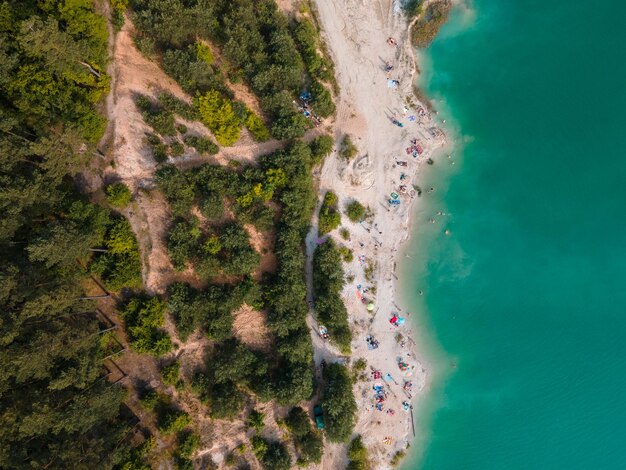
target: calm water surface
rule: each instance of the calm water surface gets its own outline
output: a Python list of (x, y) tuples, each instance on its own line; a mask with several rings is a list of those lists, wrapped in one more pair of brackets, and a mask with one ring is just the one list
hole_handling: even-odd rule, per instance
[[(580, 0), (476, 0), (458, 9), (425, 56), (424, 86), (445, 119), (457, 146), (452, 160), (442, 157), (422, 176), (421, 187), (436, 186), (435, 194), (425, 194), (417, 211), (415, 232), (403, 266), (406, 298), (419, 313), (415, 320), (427, 358), (436, 371), (430, 395), (418, 413), (421, 434), (406, 469), (626, 469), (626, 2), (607, 0), (591, 3)], [(435, 216), (438, 209), (452, 215)], [(426, 223), (434, 216), (437, 224)]]

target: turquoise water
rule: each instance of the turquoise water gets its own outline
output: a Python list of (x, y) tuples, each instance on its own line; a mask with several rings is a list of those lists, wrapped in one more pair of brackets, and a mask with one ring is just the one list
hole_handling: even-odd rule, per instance
[[(435, 186), (436, 192), (424, 195), (417, 211), (415, 232), (404, 265), (405, 292), (420, 312), (416, 321), (428, 359), (436, 373), (427, 401), (418, 412), (421, 431), (410, 469), (626, 469), (626, 60), (626, 3), (610, 0), (590, 4), (581, 0), (476, 0), (467, 8), (459, 8), (426, 55), (425, 87), (446, 120), (457, 147), (451, 161), (442, 156), (422, 177), (421, 187)], [(438, 209), (452, 215), (434, 216)]]

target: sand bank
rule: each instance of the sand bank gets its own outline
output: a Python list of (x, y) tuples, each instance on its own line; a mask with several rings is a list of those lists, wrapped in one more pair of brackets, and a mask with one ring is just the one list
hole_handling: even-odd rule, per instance
[[(427, 380), (427, 371), (417, 356), (411, 330), (409, 313), (397, 303), (395, 274), (401, 244), (407, 239), (412, 205), (419, 197), (415, 182), (419, 169), (445, 142), (445, 136), (437, 127), (426, 106), (418, 101), (413, 92), (415, 65), (414, 54), (407, 42), (407, 23), (396, 2), (389, 0), (315, 0), (324, 37), (335, 63), (337, 79), (341, 90), (334, 130), (338, 143), (345, 134), (350, 134), (359, 149), (358, 155), (348, 163), (336, 153), (326, 160), (320, 175), (320, 192), (331, 190), (337, 194), (341, 209), (354, 198), (369, 207), (374, 214), (362, 223), (353, 224), (344, 216), (342, 222), (350, 231), (350, 240), (344, 240), (336, 233), (331, 234), (339, 244), (349, 247), (354, 252), (354, 260), (345, 266), (348, 282), (343, 293), (354, 333), (352, 363), (363, 357), (368, 363), (362, 379), (356, 383), (354, 391), (359, 406), (358, 421), (355, 432), (362, 434), (376, 468), (388, 468), (390, 459), (397, 451), (405, 449), (412, 438), (410, 412), (403, 411), (403, 403), (418, 400)], [(338, 351), (316, 336), (314, 342), (316, 362), (338, 360)], [(329, 446), (320, 468), (342, 468), (344, 456), (339, 446)], [(376, 409), (375, 385), (381, 386), (386, 395), (382, 411)], [(307, 243), (310, 255), (318, 242), (315, 226)], [(404, 326), (395, 326), (389, 322), (394, 313), (406, 319)], [(378, 349), (369, 349), (366, 339), (371, 334), (378, 342)], [(372, 313), (367, 310), (368, 302), (375, 304)], [(398, 362), (407, 364), (405, 371), (400, 369)], [(390, 37), (394, 38), (396, 45), (387, 43)], [(412, 387), (404, 389), (405, 382), (411, 382)]]

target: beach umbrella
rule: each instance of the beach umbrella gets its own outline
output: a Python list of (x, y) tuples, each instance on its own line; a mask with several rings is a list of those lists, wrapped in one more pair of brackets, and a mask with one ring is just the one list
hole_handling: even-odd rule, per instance
[(373, 303), (369, 303), (367, 306), (367, 310), (371, 312), (372, 311), (373, 311), (375, 306), (374, 305)]

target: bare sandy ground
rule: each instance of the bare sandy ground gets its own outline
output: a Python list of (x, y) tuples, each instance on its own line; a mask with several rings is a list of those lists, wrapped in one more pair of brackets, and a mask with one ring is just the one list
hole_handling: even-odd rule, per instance
[[(373, 210), (373, 217), (356, 225), (343, 216), (342, 223), (351, 232), (347, 242), (335, 233), (331, 234), (339, 245), (348, 246), (354, 252), (354, 261), (346, 265), (346, 276), (354, 279), (347, 284), (343, 293), (354, 333), (352, 363), (361, 357), (367, 361), (366, 380), (358, 381), (354, 390), (359, 408), (356, 432), (362, 434), (375, 468), (390, 468), (389, 460), (399, 450), (405, 449), (412, 439), (410, 413), (403, 411), (402, 402), (417, 399), (427, 380), (427, 371), (417, 358), (407, 315), (396, 303), (395, 270), (401, 243), (407, 239), (412, 204), (418, 197), (413, 185), (420, 166), (445, 142), (445, 136), (436, 127), (425, 106), (419, 103), (412, 90), (413, 77), (416, 69), (413, 52), (407, 42), (408, 36), (406, 19), (392, 0), (315, 0), (325, 40), (334, 59), (340, 90), (335, 136), (339, 142), (345, 133), (352, 135), (359, 150), (358, 156), (349, 163), (335, 153), (325, 161), (320, 177), (320, 193), (331, 190), (337, 194), (341, 210), (354, 198)], [(345, 450), (339, 446), (329, 446), (321, 466), (325, 469), (345, 468)], [(337, 350), (313, 333), (316, 362), (338, 360)], [(375, 410), (374, 383), (383, 385), (388, 394), (382, 411)], [(415, 138), (425, 151), (416, 159), (405, 151)], [(389, 321), (394, 311), (408, 320), (405, 326), (395, 327)], [(309, 254), (315, 249), (317, 230), (315, 226), (306, 241)], [(373, 335), (380, 343), (379, 349), (367, 350), (366, 335)], [(393, 208), (388, 202), (392, 191), (399, 195), (400, 205)], [(365, 267), (370, 264), (375, 268), (369, 282), (365, 277)], [(375, 304), (374, 312), (369, 314), (362, 296)], [(397, 365), (400, 359), (410, 366), (402, 372)], [(384, 72), (385, 61), (394, 65), (391, 73)], [(381, 371), (382, 379), (374, 380), (372, 370)], [(403, 390), (404, 381), (412, 382), (412, 390)], [(398, 80), (397, 88), (389, 88), (388, 80)], [(387, 44), (388, 37), (396, 38), (397, 46)], [(404, 126), (399, 128), (390, 121), (397, 118)], [(406, 167), (397, 165), (397, 161), (406, 162)], [(393, 380), (383, 380), (388, 372)], [(308, 322), (315, 328), (315, 322), (311, 317)], [(404, 194), (400, 185), (406, 186)]]

